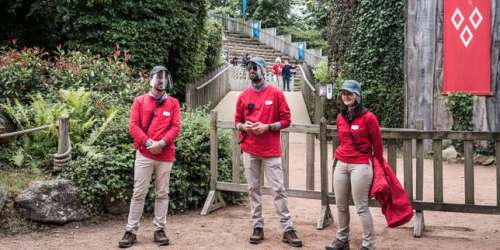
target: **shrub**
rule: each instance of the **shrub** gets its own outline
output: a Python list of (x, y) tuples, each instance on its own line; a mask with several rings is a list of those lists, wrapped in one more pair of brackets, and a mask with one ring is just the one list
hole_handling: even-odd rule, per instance
[[(78, 148), (84, 153), (65, 170), (65, 174), (79, 186), (84, 202), (92, 211), (96, 212), (102, 209), (102, 200), (107, 196), (115, 199), (129, 201), (133, 186), (133, 165), (131, 153), (131, 139), (128, 133), (128, 121), (125, 117), (121, 117), (110, 124), (99, 141), (94, 146)], [(182, 131), (176, 143), (176, 161), (171, 172), (170, 191), (170, 211), (178, 212), (201, 207), (208, 194), (209, 188), (209, 169), (210, 165), (209, 136), (209, 122), (208, 117), (203, 111), (182, 112)], [(229, 181), (232, 175), (230, 157), (231, 152), (230, 143), (231, 137), (229, 133), (220, 133), (218, 137), (219, 147), (219, 179)], [(147, 197), (146, 211), (151, 211), (154, 206), (154, 188), (151, 189)], [(230, 203), (238, 202), (241, 196), (237, 194), (224, 194), (225, 199)]]

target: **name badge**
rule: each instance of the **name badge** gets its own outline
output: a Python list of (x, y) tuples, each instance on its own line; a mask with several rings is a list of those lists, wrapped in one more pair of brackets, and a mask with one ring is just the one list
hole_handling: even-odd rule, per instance
[(164, 111), (163, 114), (163, 116), (170, 116), (170, 112), (166, 111)]
[(265, 105), (272, 105), (273, 101), (272, 103), (272, 100), (266, 100), (265, 103)]
[(359, 129), (359, 125), (351, 125), (351, 129), (354, 130), (358, 130)]

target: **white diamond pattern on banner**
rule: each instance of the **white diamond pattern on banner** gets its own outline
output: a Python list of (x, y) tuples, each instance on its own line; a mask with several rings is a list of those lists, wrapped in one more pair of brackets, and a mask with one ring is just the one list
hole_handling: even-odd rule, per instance
[[(483, 17), (481, 13), (477, 7), (473, 10), (473, 11), (468, 18), (472, 26), (476, 31), (482, 22), (483, 18)], [(473, 33), (467, 24), (465, 24), (463, 29), (460, 34), (460, 38), (465, 47), (469, 47), (468, 46), (474, 37)], [(456, 30), (460, 30), (462, 25), (463, 24), (465, 19), (464, 16), (459, 8), (457, 8), (453, 14), (451, 18), (451, 20)]]

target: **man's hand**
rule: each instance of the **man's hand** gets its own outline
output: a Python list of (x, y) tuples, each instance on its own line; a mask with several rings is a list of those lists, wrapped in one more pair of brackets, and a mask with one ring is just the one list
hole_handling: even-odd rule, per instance
[(161, 153), (162, 149), (162, 147), (159, 141), (154, 141), (152, 145), (151, 146), (147, 148), (151, 153), (156, 155), (157, 154)]
[(246, 123), (242, 123), (238, 126), (240, 126), (240, 130), (247, 132), (251, 130), (252, 130), (252, 129), (254, 125), (255, 124), (249, 121), (244, 122)]
[(253, 124), (252, 132), (256, 135), (259, 135), (269, 130), (269, 125), (261, 123), (262, 122), (257, 122)]

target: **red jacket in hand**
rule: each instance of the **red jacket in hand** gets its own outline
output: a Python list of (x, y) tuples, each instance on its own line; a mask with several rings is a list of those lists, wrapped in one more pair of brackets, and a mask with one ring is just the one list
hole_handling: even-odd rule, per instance
[(399, 181), (386, 161), (382, 157), (382, 162), (376, 159), (373, 159), (373, 169), (374, 174), (372, 186), (370, 192), (370, 196), (374, 197), (381, 206), (382, 212), (386, 218), (389, 227), (396, 227), (404, 224), (410, 221), (413, 216), (413, 209), (412, 204), (407, 194), (401, 185)]
[[(132, 105), (129, 124), (129, 130), (134, 142), (134, 147), (142, 153), (145, 157), (155, 160), (171, 162), (175, 160), (175, 141), (180, 132), (181, 123), (180, 118), (180, 106), (178, 100), (170, 96), (168, 96), (161, 106), (156, 107), (156, 100), (148, 94), (146, 94), (136, 98)], [(160, 154), (153, 154), (146, 148), (145, 144), (148, 139), (156, 141), (164, 140), (165, 146)], [(154, 112), (153, 118), (147, 131), (147, 133), (144, 132), (151, 113)]]

